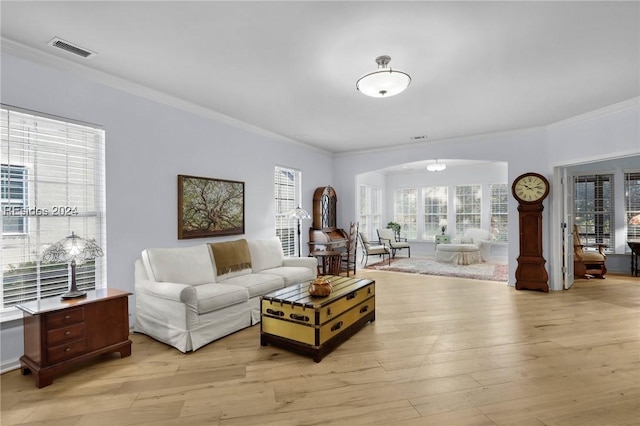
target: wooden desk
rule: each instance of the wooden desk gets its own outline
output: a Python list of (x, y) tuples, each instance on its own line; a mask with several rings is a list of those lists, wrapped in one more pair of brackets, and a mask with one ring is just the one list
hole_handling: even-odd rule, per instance
[(129, 292), (109, 288), (86, 292), (86, 297), (60, 300), (59, 296), (15, 305), (24, 312), (24, 354), (20, 359), (22, 375), (34, 373), (36, 385), (39, 388), (52, 384), (54, 376), (71, 367), (106, 353), (119, 352), (122, 358), (131, 355), (131, 341), (129, 340), (128, 301)]
[(318, 273), (324, 275), (339, 275), (340, 273), (341, 257), (343, 252), (339, 251), (331, 250), (317, 250), (311, 252), (311, 255), (321, 260), (318, 269), (319, 269)]
[(640, 239), (635, 239), (633, 240), (628, 240), (627, 242), (632, 251), (631, 256), (631, 274), (636, 277), (638, 276), (638, 255), (640, 252)]

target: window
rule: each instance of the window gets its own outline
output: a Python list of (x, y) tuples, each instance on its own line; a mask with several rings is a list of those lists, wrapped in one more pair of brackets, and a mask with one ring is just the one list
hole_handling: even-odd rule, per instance
[(508, 194), (508, 189), (507, 184), (490, 184), (491, 198), (491, 232), (494, 241), (503, 242), (508, 242), (508, 214), (507, 210)]
[(416, 223), (417, 221), (417, 188), (401, 188), (394, 191), (394, 221), (401, 225), (401, 235), (403, 238), (416, 239), (417, 235)]
[(481, 185), (464, 185), (455, 187), (456, 229), (456, 235), (460, 237), (464, 234), (465, 230), (471, 228), (481, 228)]
[(447, 219), (448, 203), (448, 187), (426, 187), (422, 189), (424, 205), (424, 218), (423, 239), (428, 240), (435, 240), (435, 235), (442, 233), (440, 223), (446, 223)]
[(274, 175), (275, 191), (275, 224), (276, 234), (280, 239), (285, 256), (295, 256), (298, 245), (298, 220), (287, 218), (287, 213), (300, 205), (301, 195), (301, 172), (296, 170), (276, 166)]
[(574, 197), (575, 203), (574, 222), (578, 227), (578, 231), (584, 244), (594, 244), (601, 243), (607, 246), (604, 252), (613, 253), (615, 247), (614, 228), (614, 213), (613, 174), (592, 174), (574, 177)]
[(364, 233), (371, 239), (377, 239), (377, 235), (376, 230), (381, 227), (382, 206), (381, 189), (376, 187), (361, 184), (359, 192), (359, 231)]
[[(632, 239), (640, 239), (640, 172), (625, 172), (624, 177), (625, 210), (625, 222), (627, 225), (627, 240)], [(629, 247), (625, 245), (625, 250), (630, 251)]]
[[(40, 257), (44, 247), (68, 236), (73, 232), (86, 239), (93, 239), (106, 253), (104, 161), (104, 133), (102, 129), (2, 107), (0, 111), (0, 129), (2, 168), (1, 179), (3, 230), (1, 247), (2, 287), (0, 291), (3, 309), (10, 308), (18, 303), (59, 295), (68, 290), (68, 266), (64, 264), (41, 264)], [(77, 281), (79, 290), (89, 290), (105, 286), (106, 256), (76, 268)]]
[(23, 234), (27, 233), (27, 219), (21, 213), (27, 209), (27, 169), (23, 166), (11, 166), (7, 164), (1, 164), (1, 171), (0, 189), (1, 195), (1, 206), (3, 214), (3, 219), (2, 234)]

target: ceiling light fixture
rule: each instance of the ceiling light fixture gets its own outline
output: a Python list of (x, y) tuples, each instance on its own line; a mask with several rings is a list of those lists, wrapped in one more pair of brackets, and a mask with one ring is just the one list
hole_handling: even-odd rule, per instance
[(442, 171), (446, 169), (446, 164), (440, 163), (439, 164), (437, 159), (434, 164), (431, 164), (427, 165), (426, 169), (429, 171), (433, 172), (437, 172)]
[(411, 78), (407, 73), (387, 67), (391, 59), (390, 56), (384, 55), (376, 58), (376, 62), (378, 65), (378, 70), (367, 74), (358, 79), (356, 86), (359, 91), (367, 96), (376, 97), (388, 97), (393, 96), (405, 90), (411, 82)]

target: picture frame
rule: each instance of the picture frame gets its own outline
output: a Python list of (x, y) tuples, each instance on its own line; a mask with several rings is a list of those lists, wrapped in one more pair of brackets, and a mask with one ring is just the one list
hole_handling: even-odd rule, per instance
[(245, 228), (245, 220), (244, 207), (245, 199), (244, 182), (186, 175), (178, 175), (178, 239), (200, 238), (244, 234)]

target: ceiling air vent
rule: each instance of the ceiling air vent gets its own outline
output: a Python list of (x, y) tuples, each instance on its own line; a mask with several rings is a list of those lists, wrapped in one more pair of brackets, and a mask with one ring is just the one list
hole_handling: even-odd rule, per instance
[(49, 41), (48, 45), (61, 49), (81, 57), (85, 58), (89, 58), (96, 55), (96, 53), (83, 48), (77, 45), (75, 45), (67, 41), (61, 39), (56, 37)]

